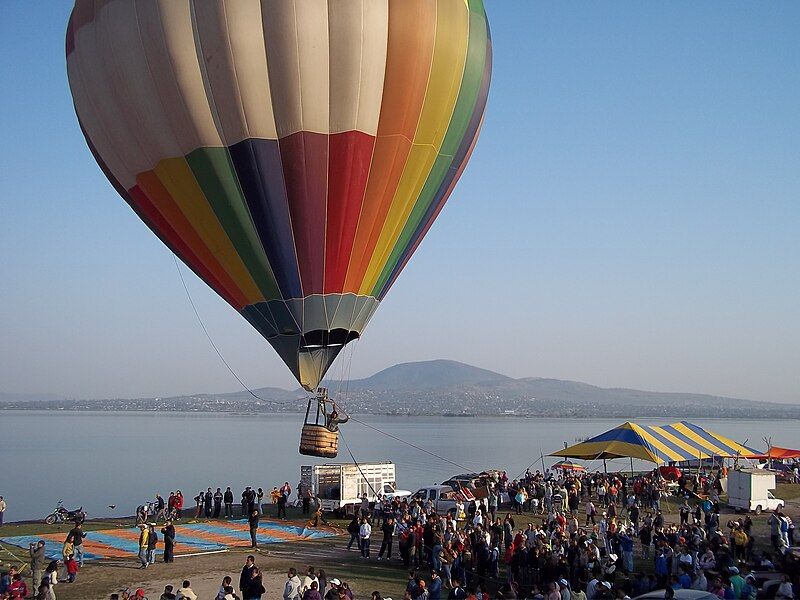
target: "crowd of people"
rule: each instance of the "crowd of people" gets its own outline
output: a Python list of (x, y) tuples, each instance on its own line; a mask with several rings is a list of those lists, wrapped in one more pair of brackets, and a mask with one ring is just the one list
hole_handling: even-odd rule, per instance
[[(678, 589), (705, 590), (723, 599), (754, 599), (764, 578), (760, 573), (772, 571), (784, 579), (773, 590), (777, 599), (793, 599), (800, 572), (800, 562), (787, 549), (794, 545), (794, 523), (779, 509), (769, 516), (770, 539), (758, 544), (750, 516), (730, 520), (723, 527), (720, 518), (718, 474), (682, 476), (667, 496), (667, 484), (658, 469), (643, 475), (534, 471), (512, 481), (503, 474), (485, 483), (480, 500), (461, 489), (452, 510), (438, 512), (433, 501), (413, 498), (369, 500), (366, 494), (347, 528), (350, 538), (345, 548), (358, 551), (364, 561), (393, 561), (408, 572), (405, 600), (488, 600), (492, 598), (525, 598), (549, 600), (589, 600), (624, 599), (662, 588), (667, 598)], [(30, 546), (34, 597), (53, 600), (55, 583), (75, 580), (83, 561), (83, 529), (79, 523), (65, 537), (62, 574), (57, 562), (44, 559), (44, 542)], [(283, 600), (353, 600), (348, 584), (309, 568), (302, 577), (293, 569), (288, 571)], [(154, 563), (158, 541), (164, 543), (164, 561), (171, 562), (175, 531), (167, 511), (160, 538), (155, 523), (140, 523), (139, 560), (143, 569)], [(228, 578), (219, 589), (218, 599), (254, 600), (265, 594), (263, 580), (253, 557), (249, 557), (236, 588)], [(218, 494), (209, 489), (196, 497), (196, 516), (214, 516), (233, 514), (230, 489)], [(258, 546), (255, 533), (262, 510), (263, 490), (248, 487), (243, 491), (241, 514), (249, 519), (253, 547)], [(0, 598), (25, 598), (28, 591), (19, 572), (6, 575)], [(277, 507), (276, 516), (284, 515), (293, 490), (287, 481), (268, 496)], [(162, 599), (194, 597), (188, 582), (164, 591)], [(662, 503), (676, 496), (677, 511), (662, 511)], [(300, 501), (305, 497), (301, 485), (297, 491)]]
[[(229, 519), (247, 517), (256, 511), (260, 516), (264, 516), (264, 501), (266, 494), (263, 488), (259, 487), (246, 486), (242, 492), (238, 503), (234, 502), (235, 494), (229, 485), (224, 491), (218, 486), (214, 492), (210, 486), (205, 491), (200, 490), (193, 498), (195, 504), (193, 510), (188, 509), (185, 504), (186, 500), (181, 490), (171, 491), (165, 501), (161, 494), (156, 493), (154, 499), (140, 504), (136, 509), (136, 524), (145, 524), (151, 521), (179, 521), (185, 518)], [(286, 509), (290, 502), (292, 487), (287, 481), (281, 487), (275, 486), (269, 494), (269, 500), (276, 509), (274, 517), (286, 519)], [(304, 514), (309, 512), (312, 497), (310, 490), (300, 482), (297, 488), (298, 504), (302, 505)]]
[[(283, 588), (269, 593), (270, 597), (286, 600), (354, 600), (354, 595), (347, 582), (335, 577), (328, 577), (324, 569), (316, 569), (309, 565), (302, 575), (296, 568), (288, 568)], [(214, 600), (259, 600), (268, 595), (264, 583), (264, 577), (261, 570), (256, 564), (256, 556), (248, 555), (237, 582), (230, 576), (224, 575)], [(189, 580), (184, 580), (180, 586), (166, 585), (158, 600), (198, 600), (198, 595), (193, 591)], [(149, 600), (143, 587), (112, 594), (109, 600)], [(384, 599), (380, 592), (373, 591), (369, 600), (391, 600), (391, 598)]]
[[(796, 558), (785, 550), (794, 544), (792, 519), (778, 510), (769, 519), (773, 552), (757, 552), (750, 517), (729, 521), (725, 532), (720, 522), (718, 477), (701, 475), (679, 479), (676, 491), (681, 500), (676, 522), (668, 522), (661, 505), (667, 496), (666, 483), (657, 470), (635, 478), (623, 474), (534, 472), (510, 482), (504, 475), (489, 485), (487, 497), (472, 501), (459, 501), (447, 515), (437, 513), (431, 500), (388, 501), (371, 506), (364, 504), (348, 526), (348, 550), (356, 548), (364, 559), (390, 560), (396, 543), (398, 561), (410, 570), (407, 597), (414, 600), (477, 598), (545, 598), (549, 600), (595, 600), (636, 596), (661, 588), (668, 595), (678, 589), (706, 590), (721, 598), (755, 598), (759, 588), (755, 571), (774, 569), (777, 556), (785, 575), (775, 591), (778, 598), (792, 598), (800, 567)], [(500, 515), (501, 498), (508, 498), (513, 510)], [(372, 537), (380, 538), (380, 549), (375, 556)]]

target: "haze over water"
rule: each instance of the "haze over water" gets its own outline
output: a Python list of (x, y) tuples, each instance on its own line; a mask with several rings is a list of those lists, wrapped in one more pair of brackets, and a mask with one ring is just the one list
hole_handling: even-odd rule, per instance
[[(50, 512), (60, 498), (70, 508), (83, 505), (91, 517), (131, 515), (137, 506), (159, 492), (166, 497), (170, 490), (181, 489), (189, 503), (201, 488), (232, 485), (237, 500), (245, 484), (267, 490), (288, 480), (295, 487), (302, 464), (351, 461), (343, 442), (338, 459), (330, 462), (299, 455), (298, 446), (302, 416), (297, 414), (263, 415), (240, 415), (213, 413), (117, 413), (6, 411), (0, 413), (0, 434), (4, 463), (11, 469), (0, 485), (0, 493), (8, 502), (7, 520), (40, 519)], [(513, 479), (528, 467), (541, 468), (540, 449), (547, 466), (556, 461), (545, 454), (618, 425), (620, 419), (557, 419), (358, 416), (363, 421), (458, 464), (460, 468), (353, 422), (343, 426), (343, 435), (359, 463), (389, 460), (396, 462), (399, 488), (414, 491), (424, 484), (438, 483), (461, 471), (505, 468)], [(797, 447), (800, 421), (700, 419), (693, 422), (759, 450), (766, 448), (761, 438), (770, 435), (774, 445)], [(609, 470), (625, 470), (631, 467), (627, 460), (609, 461)], [(665, 424), (679, 419), (637, 420), (643, 423)], [(590, 470), (602, 469), (602, 462), (584, 463)], [(651, 468), (649, 463), (633, 463), (637, 469)]]

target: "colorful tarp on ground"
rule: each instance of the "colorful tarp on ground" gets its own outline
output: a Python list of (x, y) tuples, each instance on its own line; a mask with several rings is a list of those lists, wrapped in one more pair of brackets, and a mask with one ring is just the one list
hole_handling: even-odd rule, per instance
[(640, 425), (628, 421), (586, 441), (553, 453), (549, 455), (588, 460), (623, 458), (635, 458), (658, 464), (679, 461), (713, 458), (748, 458), (760, 455), (759, 452), (697, 425), (684, 421), (662, 426)]
[[(215, 521), (191, 523), (176, 525), (176, 555), (221, 550), (231, 547), (250, 546), (249, 526), (246, 520), (234, 521)], [(138, 553), (139, 528), (134, 527), (92, 531), (88, 531), (84, 544), (84, 560), (95, 560), (107, 558), (132, 558)], [(259, 544), (267, 544), (332, 537), (338, 535), (338, 531), (332, 528), (312, 528), (263, 520), (259, 525), (257, 539)], [(35, 536), (17, 536), (0, 538), (2, 542), (27, 549), (30, 544), (44, 539), (47, 556), (52, 559), (61, 557), (66, 531)], [(158, 554), (163, 550), (163, 537), (159, 534)]]

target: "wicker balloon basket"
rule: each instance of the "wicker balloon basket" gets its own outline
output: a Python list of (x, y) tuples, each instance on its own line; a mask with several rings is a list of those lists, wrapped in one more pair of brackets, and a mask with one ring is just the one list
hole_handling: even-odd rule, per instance
[(323, 425), (309, 424), (305, 424), (302, 429), (299, 452), (304, 455), (317, 456), (327, 458), (335, 458), (338, 453), (338, 432), (333, 432)]

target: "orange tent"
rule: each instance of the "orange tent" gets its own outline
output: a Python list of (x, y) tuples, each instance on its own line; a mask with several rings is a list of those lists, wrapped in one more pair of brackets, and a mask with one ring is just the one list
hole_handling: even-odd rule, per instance
[(776, 460), (793, 459), (800, 458), (800, 450), (790, 449), (772, 446), (769, 451), (762, 456), (763, 458)]

